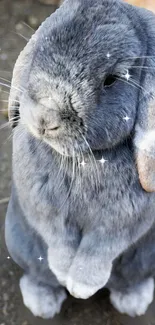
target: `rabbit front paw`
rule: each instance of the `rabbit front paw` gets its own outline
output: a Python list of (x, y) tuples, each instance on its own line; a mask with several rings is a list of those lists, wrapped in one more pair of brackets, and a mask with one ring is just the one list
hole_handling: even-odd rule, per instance
[(64, 247), (60, 248), (53, 247), (48, 249), (48, 264), (50, 269), (55, 275), (57, 279), (61, 285), (66, 286), (67, 277), (73, 258), (75, 254), (74, 250), (71, 248), (67, 250), (65, 249), (65, 245)]
[(89, 284), (83, 284), (85, 283), (75, 281), (74, 279), (69, 276), (67, 280), (67, 289), (72, 296), (76, 298), (83, 299), (87, 299), (96, 293), (101, 287), (88, 285)]
[(67, 289), (71, 295), (77, 298), (83, 299), (87, 299), (93, 295), (100, 289), (104, 287), (110, 277), (111, 271), (111, 267), (108, 268), (107, 267), (105, 271), (104, 268), (98, 272), (97, 271), (92, 269), (88, 266), (89, 267), (73, 268), (71, 266), (71, 269), (68, 276), (66, 284)]

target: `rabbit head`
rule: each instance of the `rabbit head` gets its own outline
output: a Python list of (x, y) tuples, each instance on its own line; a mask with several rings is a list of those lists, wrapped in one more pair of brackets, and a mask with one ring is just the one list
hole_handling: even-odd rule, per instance
[(71, 156), (86, 152), (90, 150), (112, 149), (130, 137), (134, 142), (136, 160), (142, 186), (147, 190), (154, 190), (153, 173), (155, 154), (155, 134), (154, 127), (155, 121), (153, 100), (154, 96), (155, 68), (155, 50), (155, 16), (147, 10), (132, 6), (120, 0), (66, 0), (59, 9), (42, 24), (28, 43), (16, 62), (13, 75), (9, 104), (10, 108), (9, 115), (13, 125), (22, 124), (35, 136), (48, 144), (61, 154)]

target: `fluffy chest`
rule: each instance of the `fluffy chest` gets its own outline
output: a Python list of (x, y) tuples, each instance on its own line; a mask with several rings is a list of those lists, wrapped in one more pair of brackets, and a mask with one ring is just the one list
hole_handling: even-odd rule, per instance
[(118, 218), (121, 222), (121, 218), (130, 218), (137, 211), (137, 205), (139, 205), (139, 212), (143, 204), (144, 193), (139, 183), (138, 175), (135, 167), (133, 155), (131, 151), (124, 147), (118, 148), (118, 152), (108, 152), (100, 153), (96, 158), (94, 164), (87, 163), (80, 166), (80, 172), (71, 183), (71, 177), (69, 178), (70, 182), (66, 185), (68, 189), (68, 198), (70, 214), (78, 217), (81, 223), (85, 222), (85, 221), (93, 223), (99, 222), (106, 224), (107, 220)]
[(22, 141), (16, 138), (14, 143), (13, 166), (14, 180), (19, 194), (19, 198), (28, 214), (35, 215), (40, 219), (48, 220), (58, 218), (69, 219), (76, 220), (82, 228), (84, 223), (92, 224), (100, 221), (106, 223), (109, 219), (131, 217), (139, 205), (139, 210), (142, 206), (144, 194), (139, 183), (138, 176), (135, 166), (132, 150), (127, 145), (122, 145), (114, 150), (100, 152), (94, 153), (94, 156), (86, 156), (80, 161), (58, 159), (59, 157), (54, 155), (52, 150), (41, 143), (26, 140)]

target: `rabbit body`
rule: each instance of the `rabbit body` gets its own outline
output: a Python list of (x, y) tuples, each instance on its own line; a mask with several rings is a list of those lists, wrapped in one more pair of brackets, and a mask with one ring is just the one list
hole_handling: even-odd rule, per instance
[[(63, 286), (75, 297), (86, 299), (105, 286), (111, 290), (111, 300), (115, 307), (122, 312), (126, 312), (132, 316), (144, 313), (148, 305), (152, 301), (154, 288), (152, 260), (153, 250), (153, 235), (155, 203), (155, 194), (145, 192), (140, 183), (135, 160), (135, 150), (133, 140), (139, 94), (139, 87), (130, 87), (125, 78), (128, 65), (136, 83), (141, 81), (140, 70), (132, 70), (134, 58), (140, 56), (143, 48), (143, 33), (137, 36), (135, 30), (141, 31), (137, 22), (137, 29), (132, 25), (137, 13), (128, 5), (120, 1), (76, 1), (66, 0), (57, 12), (46, 20), (37, 33), (28, 68), (24, 72), (22, 90), (16, 97), (20, 103), (20, 117), (13, 131), (13, 179), (12, 192), (6, 219), (6, 242), (10, 253), (18, 264), (28, 273), (21, 280), (20, 284), (24, 301), (34, 314), (47, 318), (58, 312), (66, 296)], [(107, 81), (107, 74), (121, 76), (115, 83)], [(145, 258), (151, 246), (152, 255), (147, 258), (147, 267), (145, 263)], [(40, 296), (44, 297), (40, 309), (38, 300)], [(44, 257), (41, 263), (36, 259), (40, 256)], [(27, 289), (28, 285), (32, 288), (30, 293)], [(17, 92), (12, 84), (12, 92)], [(129, 305), (129, 299), (135, 303)], [(130, 272), (126, 271), (130, 264)], [(140, 270), (140, 265), (145, 266)], [(117, 19), (121, 16), (121, 22)]]
[[(68, 169), (60, 189), (58, 185), (62, 182), (64, 175), (53, 153), (46, 144), (40, 143), (30, 134), (19, 125), (14, 132), (14, 154), (13, 163), (15, 167), (13, 175), (14, 182), (6, 220), (6, 239), (10, 252), (14, 259), (32, 277), (33, 282), (37, 281), (37, 286), (54, 286), (49, 296), (52, 303), (49, 307), (51, 313), (41, 312), (40, 316), (45, 317), (51, 316), (60, 310), (60, 305), (54, 297), (60, 296), (60, 303), (66, 296), (58, 281), (74, 295), (86, 298), (104, 286), (108, 287), (112, 291), (123, 292), (138, 285), (150, 276), (151, 269), (153, 277), (154, 266), (152, 264), (154, 253), (153, 227), (150, 234), (146, 235), (131, 248), (129, 247), (144, 234), (153, 222), (154, 210), (154, 195), (146, 193), (140, 186), (137, 173), (135, 167), (133, 154), (131, 148), (123, 144), (114, 152), (104, 152), (104, 156), (107, 161), (103, 166), (99, 160), (102, 155), (100, 151), (97, 161), (99, 176), (102, 180), (100, 190), (95, 188), (95, 182), (91, 183), (89, 175), (90, 171), (89, 163), (80, 169), (82, 183), (79, 182), (79, 175), (74, 179), (70, 196), (66, 199), (70, 184), (73, 169)], [(154, 285), (151, 281), (151, 290), (146, 286), (145, 292), (151, 291), (150, 297), (145, 300), (147, 305), (152, 301)], [(139, 309), (130, 312), (128, 302), (126, 312), (134, 316)], [(32, 304), (25, 303), (35, 315), (39, 315), (32, 308)], [(71, 276), (75, 279), (71, 288), (69, 280)], [(35, 154), (33, 163), (31, 149)], [(144, 306), (141, 312), (145, 312), (147, 306)], [(43, 259), (40, 263), (38, 259), (40, 255)], [(53, 300), (57, 302), (55, 311)], [(120, 311), (124, 310), (116, 306)], [(128, 251), (121, 255), (124, 250)], [(76, 292), (73, 285), (77, 287)], [(139, 294), (137, 299), (139, 305)], [(49, 291), (44, 295), (48, 296)], [(44, 157), (49, 158), (44, 161)], [(113, 271), (112, 262), (114, 262)], [(65, 203), (61, 209), (63, 202)], [(120, 258), (116, 259), (120, 254)]]

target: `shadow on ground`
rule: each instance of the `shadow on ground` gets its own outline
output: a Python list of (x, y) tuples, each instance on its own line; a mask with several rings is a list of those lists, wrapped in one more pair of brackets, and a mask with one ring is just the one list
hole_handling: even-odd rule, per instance
[[(145, 317), (132, 318), (118, 314), (109, 303), (108, 292), (104, 290), (99, 293), (87, 301), (78, 300), (71, 297), (64, 303), (61, 313), (52, 320), (46, 321), (35, 317), (24, 307), (19, 289), (18, 282), (22, 272), (8, 256), (4, 241), (4, 221), (11, 184), (11, 133), (9, 127), (1, 128), (6, 122), (5, 110), (7, 107), (7, 102), (10, 82), (14, 63), (20, 51), (26, 43), (26, 41), (40, 24), (55, 8), (51, 6), (44, 6), (33, 0), (0, 0), (0, 82), (8, 86), (1, 85), (0, 89), (0, 177), (0, 325), (69, 325), (151, 325), (155, 325), (155, 319), (154, 304), (152, 304)], [(30, 25), (29, 28), (26, 24)]]

